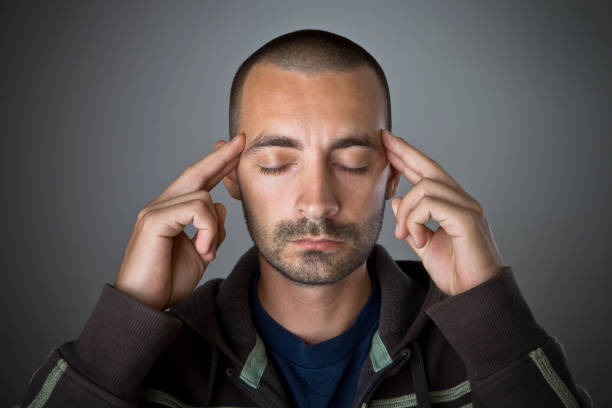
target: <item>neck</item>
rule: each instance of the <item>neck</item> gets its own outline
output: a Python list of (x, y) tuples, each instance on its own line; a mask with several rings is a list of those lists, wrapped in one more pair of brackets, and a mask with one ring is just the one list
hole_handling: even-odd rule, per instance
[(261, 274), (257, 283), (257, 292), (260, 303), (269, 315), (287, 330), (300, 338), (310, 345), (324, 341), (337, 336), (347, 330), (351, 326), (369, 298), (371, 290), (371, 282), (365, 262), (343, 279), (332, 284), (311, 286), (298, 285), (285, 277), (259, 255)]

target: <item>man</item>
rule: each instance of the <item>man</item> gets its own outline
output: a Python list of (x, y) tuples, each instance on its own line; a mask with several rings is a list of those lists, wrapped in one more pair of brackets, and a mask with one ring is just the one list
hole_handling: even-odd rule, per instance
[[(587, 393), (574, 384), (559, 344), (535, 322), (517, 287), (510, 267), (504, 265), (480, 205), (440, 165), (391, 132), (390, 96), (385, 75), (376, 61), (358, 45), (345, 38), (324, 31), (302, 30), (273, 39), (248, 58), (235, 74), (230, 97), (230, 142), (218, 141), (214, 151), (186, 169), (162, 194), (145, 206), (139, 214), (114, 285), (106, 285), (95, 309), (80, 337), (55, 349), (32, 378), (23, 406), (109, 406), (417, 407), (441, 406), (448, 407), (567, 407), (592, 406)], [(215, 279), (194, 290), (225, 237), (225, 206), (212, 201), (209, 191), (221, 181), (242, 204), (247, 225), (255, 246), (242, 256), (226, 280)], [(394, 261), (377, 242), (386, 201), (390, 200), (397, 223), (395, 235), (415, 251), (422, 261)], [(404, 197), (394, 197), (401, 176), (415, 186)], [(198, 232), (191, 240), (182, 230), (192, 222)], [(435, 232), (424, 225), (432, 218), (441, 225)]]

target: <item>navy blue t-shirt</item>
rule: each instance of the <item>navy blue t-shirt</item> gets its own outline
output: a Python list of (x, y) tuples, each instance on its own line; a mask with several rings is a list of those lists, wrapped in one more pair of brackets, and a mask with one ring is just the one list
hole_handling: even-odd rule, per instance
[(372, 287), (369, 299), (350, 328), (338, 336), (313, 345), (308, 345), (301, 339), (288, 331), (277, 322), (264, 310), (257, 296), (257, 281), (260, 275), (259, 270), (251, 283), (251, 302), (256, 328), (266, 347), (267, 356), (276, 364), (285, 379), (294, 399), (294, 404), (301, 408), (318, 407), (350, 407), (354, 397), (361, 368), (370, 349), (372, 337), (379, 325), (380, 296), (374, 273), (370, 272)]

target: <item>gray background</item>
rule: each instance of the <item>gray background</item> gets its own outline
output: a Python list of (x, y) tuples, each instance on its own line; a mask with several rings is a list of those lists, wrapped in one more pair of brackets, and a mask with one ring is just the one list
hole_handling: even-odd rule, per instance
[[(188, 166), (212, 150), (216, 140), (227, 137), (228, 94), (232, 76), (242, 60), (263, 43), (280, 34), (302, 28), (322, 28), (344, 35), (365, 47), (378, 59), (390, 80), (395, 132), (438, 162), (482, 204), (505, 263), (512, 266), (524, 295), (540, 323), (565, 346), (568, 363), (576, 381), (587, 388), (599, 406), (612, 399), (607, 371), (612, 368), (610, 318), (610, 230), (612, 226), (612, 165), (610, 160), (612, 52), (610, 6), (605, 3), (520, 1), (496, 2), (284, 2), (44, 2), (5, 6), (2, 15), (2, 215), (3, 330), (2, 341), (2, 405), (19, 402), (30, 378), (52, 348), (78, 336), (106, 282), (113, 282), (138, 212)], [(241, 252), (251, 245), (240, 207), (220, 185), (213, 190), (213, 198), (229, 206), (228, 237), (202, 281), (226, 274)], [(388, 208), (380, 241), (397, 258), (418, 259), (407, 245), (393, 238), (393, 214)], [(402, 195), (412, 187), (405, 179), (399, 187)]]

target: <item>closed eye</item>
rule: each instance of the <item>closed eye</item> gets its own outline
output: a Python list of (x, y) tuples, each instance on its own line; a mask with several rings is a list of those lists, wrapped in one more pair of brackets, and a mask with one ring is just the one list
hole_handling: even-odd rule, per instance
[[(291, 165), (287, 164), (279, 167), (267, 167), (259, 166), (259, 170), (261, 174), (268, 175), (279, 175), (285, 171)], [(362, 174), (366, 172), (368, 166), (358, 167), (356, 168), (343, 166), (341, 165), (336, 165), (341, 171), (352, 174)]]
[(340, 165), (338, 165), (338, 166), (341, 171), (353, 174), (362, 174), (366, 172), (368, 166), (354, 168), (352, 167), (348, 167)]
[(278, 175), (285, 171), (288, 168), (289, 164), (278, 167), (273, 168), (269, 168), (260, 166), (259, 169), (260, 173), (264, 174), (265, 175)]

